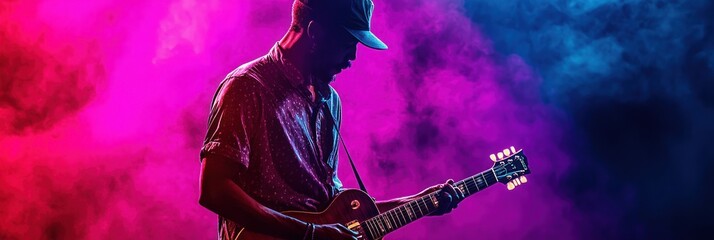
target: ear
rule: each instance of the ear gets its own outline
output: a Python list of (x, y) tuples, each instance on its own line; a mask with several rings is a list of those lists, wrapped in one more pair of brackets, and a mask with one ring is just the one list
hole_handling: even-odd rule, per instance
[(311, 20), (307, 25), (307, 34), (309, 38), (313, 41), (322, 36), (323, 32), (322, 26), (320, 24), (313, 20)]

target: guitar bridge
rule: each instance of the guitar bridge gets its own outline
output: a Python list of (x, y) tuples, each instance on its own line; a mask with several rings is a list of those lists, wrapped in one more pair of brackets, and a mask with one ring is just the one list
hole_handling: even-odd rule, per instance
[(348, 222), (346, 225), (348, 229), (360, 232), (361, 230), (362, 229), (360, 224), (359, 221), (355, 220)]
[(358, 232), (360, 235), (356, 238), (359, 239), (365, 239), (365, 233), (359, 221), (358, 220), (354, 220), (345, 224), (345, 226), (349, 229)]

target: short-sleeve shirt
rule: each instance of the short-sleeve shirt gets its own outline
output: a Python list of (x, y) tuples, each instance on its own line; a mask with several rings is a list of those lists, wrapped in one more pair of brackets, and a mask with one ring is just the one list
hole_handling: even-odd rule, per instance
[[(329, 85), (318, 92), (317, 100), (313, 101), (307, 85), (299, 71), (285, 58), (279, 45), (275, 44), (268, 54), (241, 66), (234, 70), (221, 82), (213, 99), (206, 137), (201, 152), (201, 158), (211, 155), (217, 155), (236, 163), (234, 182), (259, 203), (276, 211), (294, 210), (305, 211), (322, 211), (342, 187), (336, 173), (337, 165), (337, 135), (336, 128), (340, 125), (341, 105), (339, 97), (334, 89)], [(240, 226), (219, 216), (219, 238), (230, 238), (236, 234)]]

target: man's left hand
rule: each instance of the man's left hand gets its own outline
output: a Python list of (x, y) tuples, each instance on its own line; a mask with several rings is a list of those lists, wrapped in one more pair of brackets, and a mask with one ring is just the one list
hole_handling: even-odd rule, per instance
[(449, 179), (443, 184), (436, 185), (426, 189), (423, 193), (428, 194), (433, 192), (437, 192), (436, 194), (439, 204), (437, 211), (431, 213), (429, 216), (438, 216), (443, 215), (450, 212), (457, 207), (458, 203), (465, 198), (464, 193), (460, 189), (453, 186), (453, 179)]

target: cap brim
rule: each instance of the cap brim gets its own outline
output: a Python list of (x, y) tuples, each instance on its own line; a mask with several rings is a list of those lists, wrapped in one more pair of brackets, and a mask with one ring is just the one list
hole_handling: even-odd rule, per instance
[(349, 33), (353, 35), (356, 39), (367, 47), (379, 50), (384, 50), (388, 49), (387, 45), (374, 35), (371, 31), (365, 30), (355, 30), (347, 28), (345, 28)]

